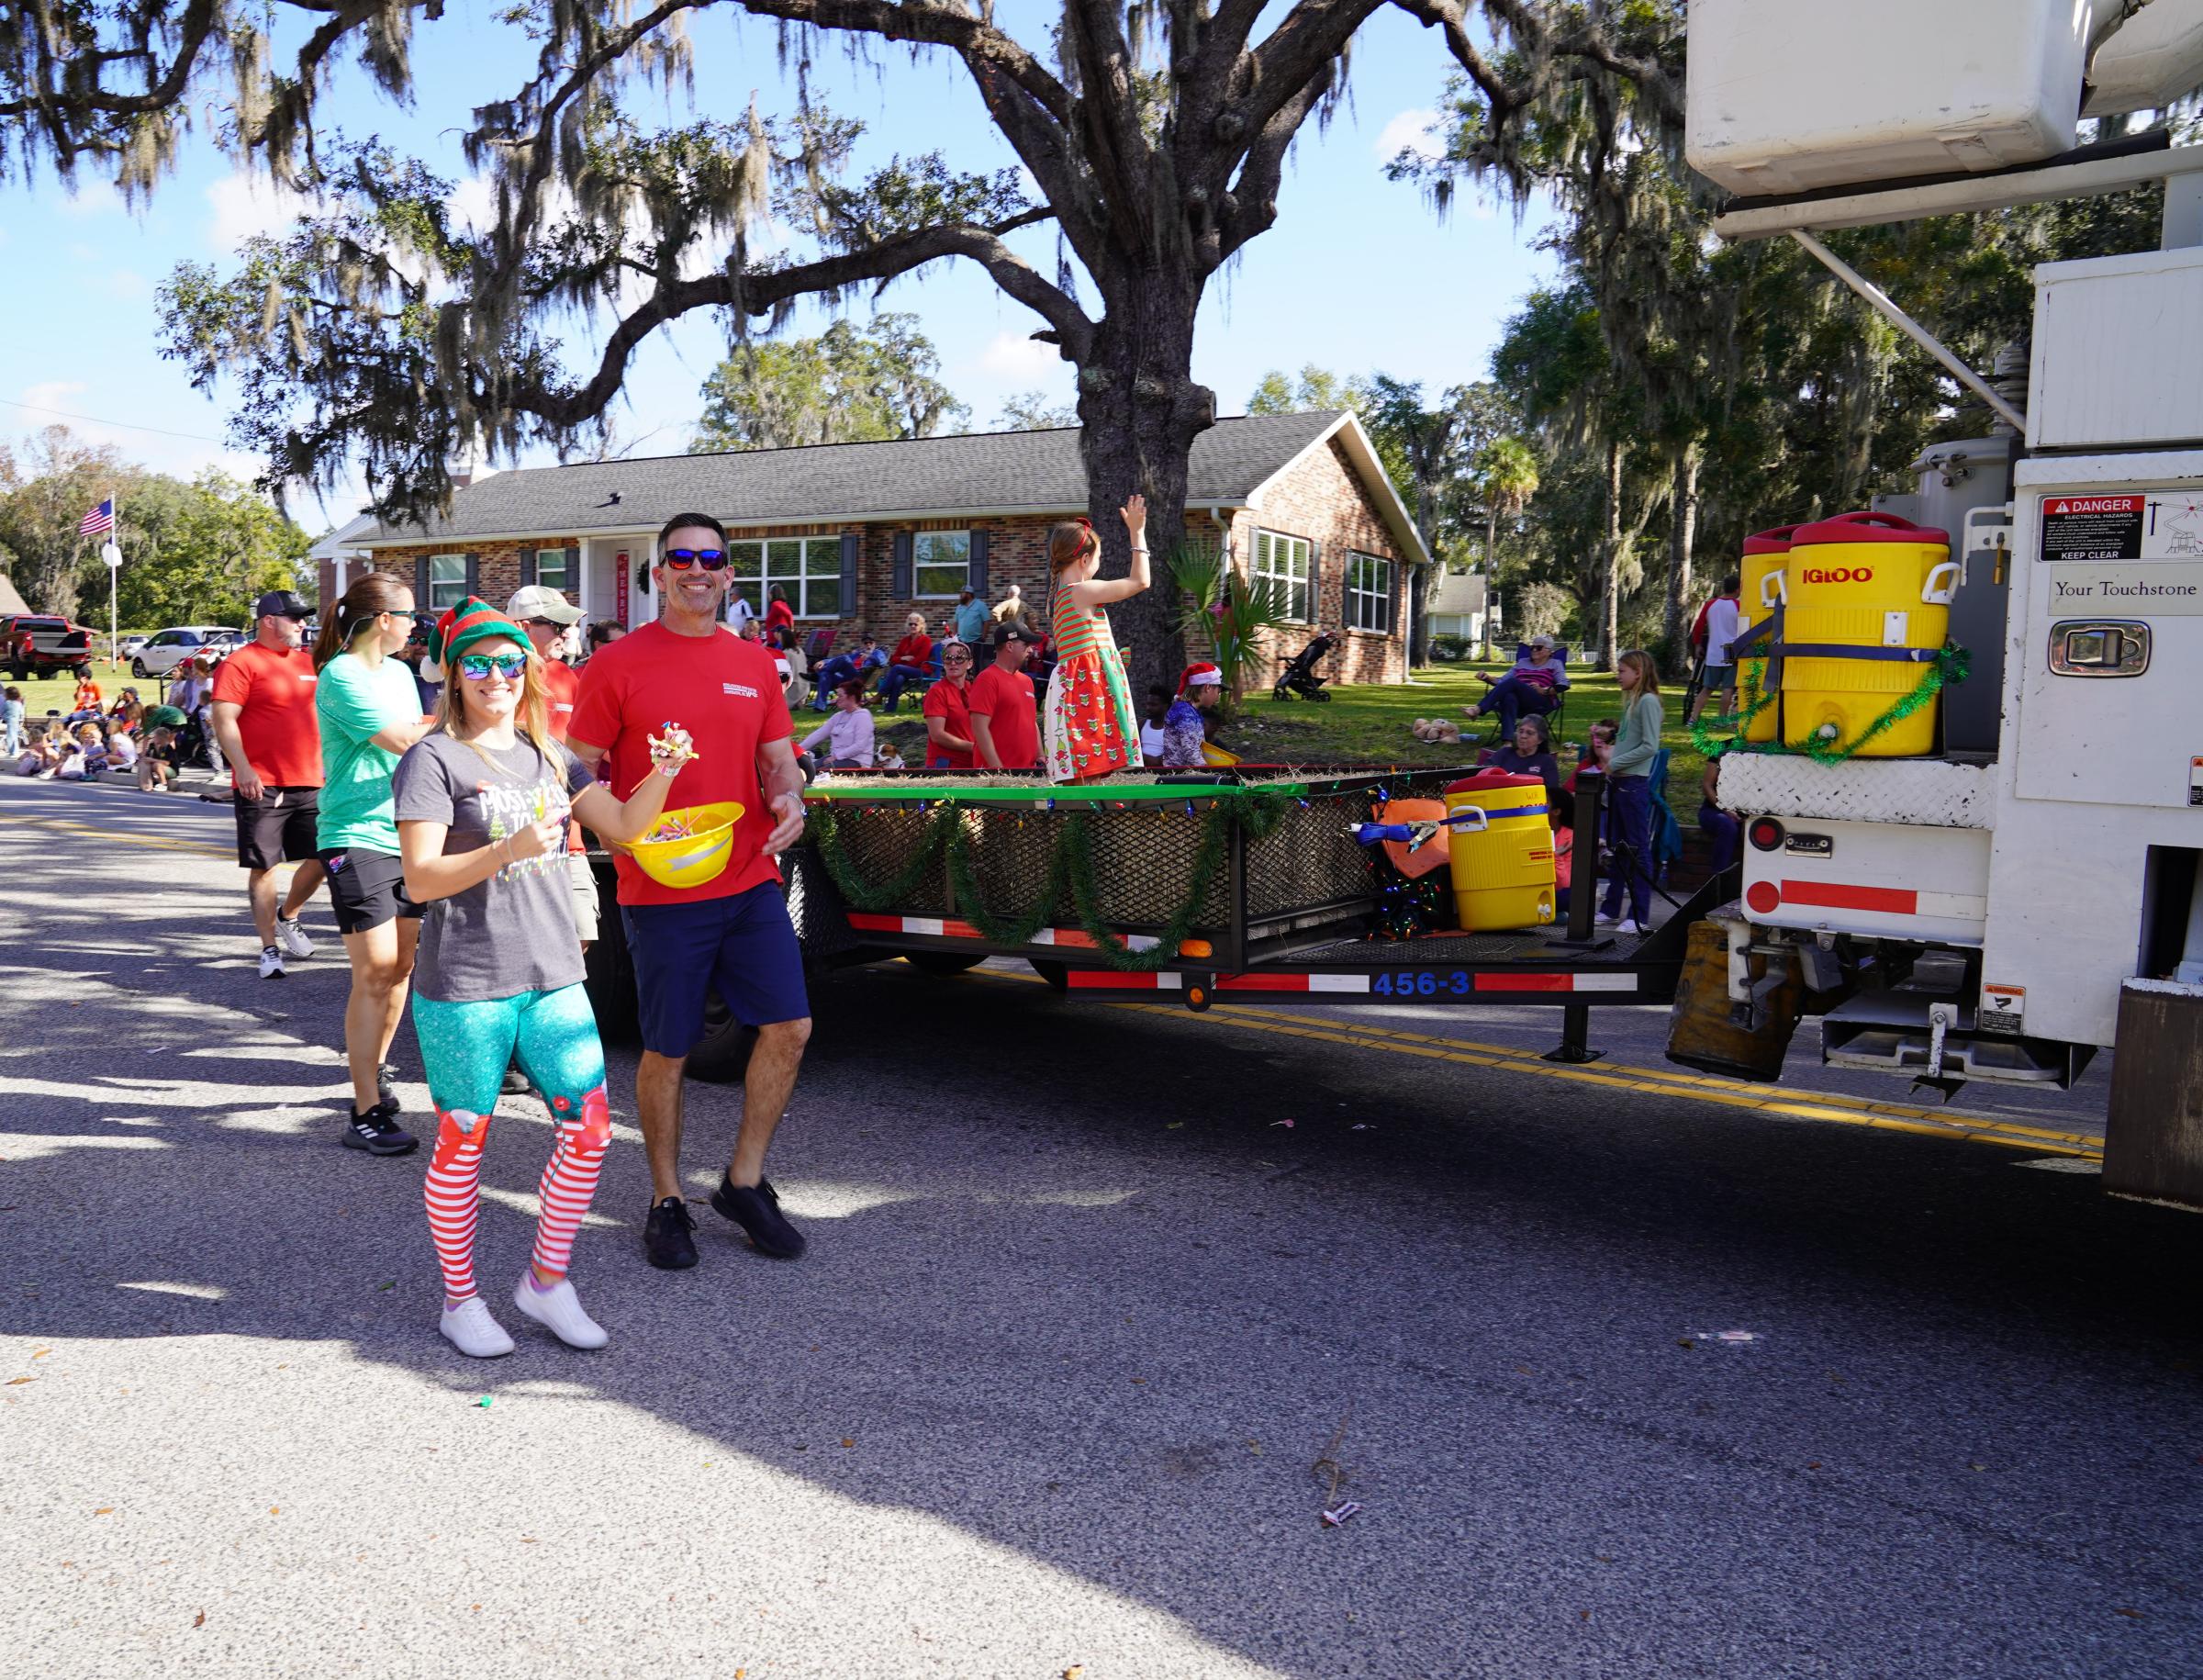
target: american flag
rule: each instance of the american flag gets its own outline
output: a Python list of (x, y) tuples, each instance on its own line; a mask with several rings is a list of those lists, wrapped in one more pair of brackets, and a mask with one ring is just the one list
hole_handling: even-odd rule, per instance
[(85, 515), (80, 525), (79, 535), (85, 536), (113, 532), (115, 522), (113, 499), (108, 498)]

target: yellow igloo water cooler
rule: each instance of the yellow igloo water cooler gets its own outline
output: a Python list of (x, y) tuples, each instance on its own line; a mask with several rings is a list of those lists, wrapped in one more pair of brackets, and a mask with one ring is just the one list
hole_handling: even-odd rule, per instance
[[(1739, 627), (1740, 634), (1771, 618), (1781, 601), (1784, 569), (1796, 526), (1786, 526), (1752, 534), (1744, 540), (1739, 598)], [(1739, 658), (1737, 686), (1733, 702), (1738, 709), (1768, 692), (1767, 659)], [(1779, 695), (1759, 709), (1744, 727), (1744, 739), (1756, 743), (1770, 743), (1778, 739), (1780, 709)]]
[[(1452, 881), (1460, 927), (1471, 932), (1534, 927), (1555, 920), (1556, 887), (1555, 855), (1546, 788), (1540, 778), (1489, 769), (1448, 786), (1444, 798), (1449, 822)], [(1466, 821), (1454, 821), (1472, 810), (1477, 814)]]
[[(1948, 533), (1885, 513), (1858, 512), (1795, 528), (1782, 573), (1785, 602), (1781, 686), (1781, 739), (1793, 748), (1851, 743), (1920, 683), (1935, 653), (1943, 646), (1961, 567), (1950, 558)], [(1933, 751), (1937, 708), (1931, 700), (1858, 747), (1858, 756), (1918, 756)]]

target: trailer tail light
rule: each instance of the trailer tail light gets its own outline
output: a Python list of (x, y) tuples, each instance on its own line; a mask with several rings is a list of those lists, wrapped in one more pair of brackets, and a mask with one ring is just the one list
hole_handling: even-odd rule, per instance
[(1755, 881), (1746, 890), (1745, 900), (1748, 908), (1757, 914), (1770, 914), (1781, 906), (1782, 899), (1781, 891), (1772, 881)]
[(1772, 818), (1763, 817), (1751, 821), (1747, 832), (1750, 842), (1754, 848), (1762, 851), (1773, 851), (1781, 848), (1785, 837), (1785, 831), (1780, 823)]

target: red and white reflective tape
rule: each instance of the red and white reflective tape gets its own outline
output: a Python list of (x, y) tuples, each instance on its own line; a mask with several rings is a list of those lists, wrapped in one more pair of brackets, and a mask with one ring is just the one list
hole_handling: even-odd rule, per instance
[[(857, 930), (980, 940), (986, 937), (977, 926), (960, 919), (920, 917), (853, 912), (846, 916), (851, 926)], [(1100, 948), (1097, 941), (1083, 930), (1066, 928), (1042, 928), (1026, 942), (1030, 945), (1090, 950)], [(1125, 948), (1140, 952), (1152, 948), (1160, 942), (1153, 936), (1130, 935), (1121, 940)]]
[(1779, 882), (1764, 880), (1752, 882), (1745, 895), (1748, 908), (1758, 914), (1769, 914), (1782, 907), (1837, 909), (1891, 915), (1974, 921), (1985, 919), (1986, 905), (1985, 897), (1892, 887), (1814, 880), (1784, 879)]
[(1183, 989), (1186, 976), (1176, 972), (1126, 973), (1102, 969), (1072, 969), (1066, 975), (1070, 989), (1175, 991)]
[(1640, 983), (1635, 973), (1537, 973), (1485, 972), (1474, 976), (1474, 988), (1480, 991), (1554, 993), (1559, 992), (1637, 991)]
[(1218, 974), (1214, 983), (1218, 991), (1367, 993), (1371, 988), (1371, 975), (1350, 973), (1277, 973)]

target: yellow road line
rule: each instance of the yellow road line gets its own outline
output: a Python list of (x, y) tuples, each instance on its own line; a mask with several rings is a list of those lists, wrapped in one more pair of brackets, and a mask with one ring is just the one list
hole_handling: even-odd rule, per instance
[(128, 833), (61, 819), (35, 816), (18, 816), (15, 821), (92, 837), (106, 842), (116, 842), (154, 848), (193, 852), (234, 860), (234, 850), (197, 843)]
[[(2039, 1153), (2100, 1160), (2103, 1146), (2092, 1136), (1879, 1103), (1836, 1093), (1813, 1093), (1808, 1097), (1697, 1074), (1612, 1062), (1575, 1066), (1549, 1063), (1533, 1051), (1370, 1027), (1351, 1026), (1290, 1012), (1220, 1004), (1201, 1014), (1175, 1005), (1116, 1001), (1106, 1007), (1409, 1056), (1457, 1065), (1500, 1069), (1514, 1073), (1757, 1111), (1774, 1116), (1985, 1143)], [(975, 969), (975, 977), (1039, 982), (1039, 977)]]

